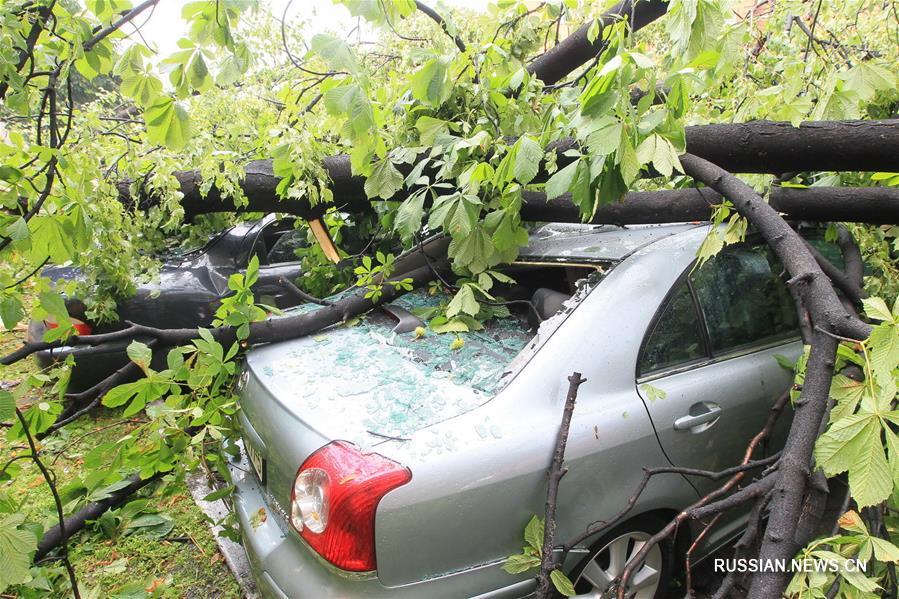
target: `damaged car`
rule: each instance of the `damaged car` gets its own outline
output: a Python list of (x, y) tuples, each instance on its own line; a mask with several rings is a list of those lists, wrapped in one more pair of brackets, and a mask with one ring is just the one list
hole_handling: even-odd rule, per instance
[[(134, 295), (121, 301), (117, 307), (118, 321), (97, 323), (87, 316), (85, 303), (77, 298), (67, 298), (66, 307), (74, 328), (79, 335), (110, 332), (125, 327), (128, 321), (159, 328), (191, 328), (209, 326), (222, 299), (234, 292), (227, 285), (231, 274), (245, 271), (252, 257), (256, 256), (259, 262), (259, 277), (253, 291), (262, 303), (279, 308), (294, 306), (304, 301), (285, 280), (294, 281), (303, 273), (295, 250), (309, 246), (305, 230), (295, 228), (295, 219), (268, 215), (262, 218), (238, 224), (214, 235), (203, 245), (197, 248), (173, 252), (161, 258), (163, 264), (156, 279), (139, 284)], [(43, 350), (35, 354), (36, 361), (43, 368), (70, 355), (74, 356), (76, 362), (69, 388), (80, 390), (100, 381), (129, 362), (126, 350), (127, 342), (107, 344), (99, 355), (96, 348), (91, 348), (83, 360), (79, 360), (79, 351), (66, 347)], [(60, 265), (45, 268), (40, 274), (54, 282), (77, 280), (83, 276), (76, 267)], [(27, 342), (32, 343), (41, 341), (46, 330), (58, 325), (50, 319), (31, 319), (27, 334)]]
[[(507, 301), (508, 314), (485, 321), (483, 329), (464, 334), (464, 344), (427, 330), (423, 320), (449, 298), (445, 292), (414, 291), (354, 322), (307, 337), (249, 350), (239, 386), (243, 440), (231, 467), (242, 537), (260, 590), (267, 597), (522, 597), (534, 591), (534, 572), (511, 575), (502, 569), (507, 556), (520, 552), (525, 524), (545, 509), (546, 477), (562, 413), (569, 375), (576, 370), (584, 375), (571, 425), (557, 507), (558, 539), (566, 540), (618, 512), (640, 483), (645, 467), (676, 466), (716, 471), (739, 463), (752, 436), (760, 430), (772, 405), (791, 385), (794, 373), (780, 363), (795, 360), (802, 352), (797, 316), (782, 267), (761, 239), (752, 235), (697, 267), (696, 255), (711, 226), (696, 223), (641, 226), (546, 225), (532, 232), (517, 261), (500, 269), (512, 281), (490, 291)], [(602, 596), (642, 544), (681, 510), (711, 490), (716, 482), (677, 474), (654, 476), (624, 521), (602, 536), (574, 547), (563, 566), (579, 595)], [(627, 596), (641, 599), (665, 596), (695, 529), (655, 546), (630, 579)], [(718, 520), (693, 553), (693, 563), (732, 540), (745, 525), (745, 514)], [(790, 421), (783, 417), (756, 458), (770, 456), (781, 448)], [(447, 254), (438, 239), (422, 248), (429, 262)]]

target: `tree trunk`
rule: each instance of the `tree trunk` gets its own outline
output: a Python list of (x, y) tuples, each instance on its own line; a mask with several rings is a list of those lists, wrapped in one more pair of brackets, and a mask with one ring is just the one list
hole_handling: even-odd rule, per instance
[[(769, 204), (789, 219), (824, 222), (843, 221), (880, 225), (899, 223), (899, 188), (866, 187), (862, 188), (839, 187), (799, 188), (772, 187), (769, 196)], [(592, 224), (649, 224), (679, 222), (704, 221), (710, 218), (713, 206), (722, 202), (722, 196), (710, 188), (688, 188), (672, 190), (628, 193), (622, 200), (600, 205), (590, 222)], [(557, 222), (581, 222), (580, 210), (572, 203), (570, 194), (565, 194), (548, 202), (543, 192), (524, 191), (521, 213), (523, 220)]]
[[(685, 127), (686, 145), (685, 152), (712, 162), (730, 173), (780, 174), (786, 172), (823, 171), (876, 171), (899, 172), (899, 119), (884, 120), (860, 120), (807, 122), (795, 127), (786, 122), (761, 121), (733, 124), (718, 124), (691, 126)], [(552, 143), (547, 149), (557, 151), (559, 168), (572, 162), (575, 158), (562, 155), (565, 151), (576, 148), (576, 141), (569, 138)]]
[[(761, 121), (741, 124), (686, 127), (687, 152), (713, 162), (730, 172), (778, 174), (789, 171), (878, 171), (899, 172), (899, 120), (879, 121), (840, 121), (807, 123), (795, 128), (788, 123)], [(175, 173), (184, 196), (182, 203), (187, 219), (202, 213), (222, 211), (284, 212), (311, 219), (320, 216), (328, 205), (311, 206), (307, 200), (280, 200), (275, 191), (280, 179), (273, 174), (271, 160), (258, 160), (248, 164), (242, 186), (250, 205), (238, 208), (213, 185), (203, 198), (201, 177), (196, 170)], [(336, 208), (348, 212), (359, 212), (371, 209), (363, 188), (364, 178), (352, 175), (348, 155), (325, 158), (323, 165), (331, 178)], [(130, 180), (118, 183), (120, 198), (125, 204), (147, 209), (159, 201), (140, 189), (137, 203), (132, 199)], [(574, 159), (562, 154), (578, 145), (571, 138), (552, 143), (547, 149), (556, 151), (560, 168)], [(545, 181), (549, 175), (542, 170), (535, 183)], [(880, 208), (878, 199), (867, 213), (876, 213)], [(837, 198), (827, 203), (836, 211)], [(797, 189), (791, 197), (798, 197), (805, 192)], [(889, 198), (892, 192), (881, 192)], [(891, 216), (886, 222), (896, 222)]]

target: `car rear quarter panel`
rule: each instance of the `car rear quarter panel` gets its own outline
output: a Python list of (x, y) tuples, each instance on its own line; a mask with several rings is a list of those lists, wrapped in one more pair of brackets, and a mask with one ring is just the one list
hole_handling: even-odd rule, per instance
[[(705, 228), (660, 241), (618, 265), (548, 339), (502, 392), (481, 408), (416, 433), (408, 442), (387, 441), (374, 449), (410, 467), (413, 481), (389, 493), (379, 504), (376, 523), (378, 574), (384, 585), (397, 586), (495, 561), (498, 586), (517, 580), (498, 569), (499, 561), (521, 550), (523, 529), (533, 514), (543, 514), (546, 476), (562, 414), (569, 374), (578, 370), (587, 380), (579, 390), (566, 453), (567, 474), (562, 482), (558, 503), (559, 539), (569, 538), (595, 521), (610, 517), (623, 507), (641, 479), (643, 467), (667, 465), (642, 401), (636, 392), (634, 375), (637, 355), (646, 326), (677, 276), (691, 263)], [(680, 475), (663, 475), (652, 479), (632, 514), (657, 509), (678, 509), (697, 498), (695, 492)]]

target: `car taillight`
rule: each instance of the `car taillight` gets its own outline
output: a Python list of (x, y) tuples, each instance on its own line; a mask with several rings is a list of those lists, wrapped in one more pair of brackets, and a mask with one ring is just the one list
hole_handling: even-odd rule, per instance
[(342, 441), (335, 441), (319, 449), (307, 458), (297, 472), (291, 495), (290, 523), (311, 548), (332, 564), (344, 570), (356, 572), (372, 571), (376, 569), (374, 527), (377, 505), (385, 494), (411, 480), (412, 475), (409, 469), (379, 454), (362, 452), (353, 444)]
[[(78, 336), (86, 336), (92, 334), (92, 327), (88, 324), (74, 317), (70, 317), (70, 320)], [(58, 327), (58, 324), (53, 320), (48, 319), (43, 322), (50, 329)]]

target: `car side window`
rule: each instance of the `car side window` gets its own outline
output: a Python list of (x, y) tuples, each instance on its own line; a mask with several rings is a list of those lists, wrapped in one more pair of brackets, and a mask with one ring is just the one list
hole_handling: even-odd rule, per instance
[(686, 281), (682, 281), (670, 296), (645, 339), (639, 360), (638, 375), (644, 375), (652, 372), (690, 363), (707, 357), (702, 338), (699, 321), (692, 295)]
[(798, 321), (795, 307), (782, 275), (783, 268), (765, 244), (729, 246), (690, 274), (690, 279), (701, 309), (708, 333), (712, 354), (717, 355), (751, 344), (758, 344), (798, 334)]
[(306, 239), (306, 230), (290, 229), (281, 233), (270, 247), (267, 257), (268, 264), (273, 264), (289, 262), (295, 262), (299, 260), (296, 250), (301, 248), (305, 248), (309, 245)]

